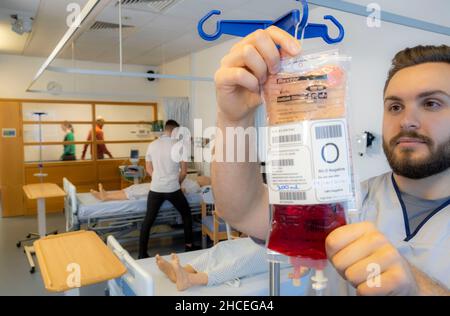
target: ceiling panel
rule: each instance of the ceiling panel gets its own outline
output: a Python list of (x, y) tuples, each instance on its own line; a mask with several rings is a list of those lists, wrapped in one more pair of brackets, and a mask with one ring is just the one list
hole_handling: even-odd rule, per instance
[(67, 22), (67, 6), (71, 3), (78, 3), (82, 9), (87, 0), (42, 0), (38, 11), (36, 20), (33, 26), (33, 30), (30, 41), (24, 51), (24, 55), (46, 57), (48, 56), (67, 30), (68, 29)]
[(40, 0), (0, 0), (0, 8), (2, 9), (6, 9), (15, 11), (19, 11), (30, 12), (35, 13), (38, 9)]
[(19, 35), (11, 30), (11, 24), (12, 20), (11, 15), (22, 15), (35, 18), (39, 5), (39, 0), (0, 0), (0, 53), (11, 54), (22, 54), (25, 47), (31, 37), (31, 33), (26, 33)]

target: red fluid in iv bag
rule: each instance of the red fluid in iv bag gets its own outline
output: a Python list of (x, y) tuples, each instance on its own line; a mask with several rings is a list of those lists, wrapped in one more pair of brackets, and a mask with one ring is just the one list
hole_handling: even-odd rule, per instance
[(339, 203), (331, 204), (305, 205), (273, 205), (274, 209), (273, 214), (272, 227), (267, 248), (291, 257), (298, 257), (315, 260), (322, 260), (327, 258), (325, 248), (325, 240), (329, 233), (335, 229), (346, 224), (344, 207)]

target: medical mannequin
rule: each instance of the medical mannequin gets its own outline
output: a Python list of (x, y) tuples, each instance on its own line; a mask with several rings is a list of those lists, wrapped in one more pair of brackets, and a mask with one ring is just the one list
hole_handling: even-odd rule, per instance
[[(98, 191), (94, 190), (90, 190), (91, 194), (99, 200), (103, 201), (124, 200), (130, 200), (139, 199), (147, 197), (149, 191), (151, 183), (147, 183), (135, 184), (121, 190), (108, 191), (104, 190), (103, 185), (100, 183), (98, 186)], [(208, 177), (200, 176), (195, 181), (188, 178), (184, 179), (181, 185), (181, 189), (184, 194), (196, 193), (200, 192), (201, 186), (209, 185), (210, 181)]]
[[(178, 290), (182, 291), (196, 285), (212, 286), (228, 282), (238, 282), (239, 278), (261, 273), (268, 272), (268, 263), (266, 257), (266, 249), (255, 243), (249, 238), (240, 238), (223, 241), (210, 248), (182, 267), (178, 256), (172, 253), (170, 262), (156, 254), (156, 262), (159, 268), (172, 282), (176, 284)], [(303, 269), (297, 273), (290, 273), (289, 276), (298, 287), (299, 280), (308, 270)]]

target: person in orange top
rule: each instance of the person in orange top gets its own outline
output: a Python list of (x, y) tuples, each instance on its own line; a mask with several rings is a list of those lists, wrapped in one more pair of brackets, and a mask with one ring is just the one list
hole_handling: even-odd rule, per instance
[[(95, 135), (97, 141), (103, 141), (104, 139), (104, 133), (102, 129), (104, 125), (105, 121), (102, 117), (98, 117), (96, 120)], [(106, 154), (107, 155), (111, 158), (113, 158), (112, 154), (111, 154), (104, 143), (99, 143), (101, 144), (97, 144), (97, 159), (104, 159), (104, 155)], [(89, 144), (85, 144), (83, 150), (81, 159), (85, 159), (85, 155), (87, 150), (89, 146)], [(92, 130), (88, 133), (87, 141), (91, 141), (92, 139)]]

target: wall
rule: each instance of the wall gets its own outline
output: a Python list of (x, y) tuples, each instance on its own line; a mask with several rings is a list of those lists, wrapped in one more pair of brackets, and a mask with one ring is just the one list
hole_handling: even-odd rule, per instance
[[(344, 53), (352, 56), (352, 61), (350, 83), (350, 124), (356, 172), (361, 181), (389, 170), (381, 145), (381, 135), (383, 100), (383, 89), (392, 58), (399, 51), (407, 47), (430, 44), (440, 45), (445, 43), (449, 45), (450, 37), (381, 21), (381, 28), (371, 28), (367, 26), (366, 18), (325, 8), (316, 8), (310, 15), (310, 21), (323, 24), (323, 15), (330, 14), (336, 17), (343, 25), (346, 31), (345, 39), (338, 47)], [(367, 131), (374, 132), (377, 137), (377, 142), (367, 156), (361, 157), (356, 155), (355, 148), (355, 134)], [(309, 49), (328, 48), (319, 40), (305, 40), (304, 47)]]
[[(61, 95), (53, 95), (46, 93), (29, 93), (25, 92), (32, 79), (44, 61), (44, 58), (30, 57), (11, 55), (4, 55), (0, 54), (0, 98), (37, 99), (59, 99), (82, 100), (127, 101), (145, 102), (152, 101), (158, 101), (158, 81), (150, 82), (145, 78), (126, 78), (99, 76), (73, 75), (50, 72), (46, 71), (40, 79), (33, 85), (32, 89), (46, 91), (48, 82), (55, 81), (61, 84), (65, 93)], [(118, 71), (118, 65), (114, 64), (87, 62), (64, 60), (57, 60), (51, 65), (63, 67), (73, 67), (87, 69), (111, 70)], [(150, 67), (135, 65), (124, 65), (123, 71), (145, 72), (155, 67)]]
[[(158, 94), (161, 98), (168, 97), (183, 97), (190, 96), (191, 86), (191, 82), (189, 81), (182, 80), (162, 79), (158, 79)], [(160, 73), (163, 74), (186, 76), (190, 76), (192, 71), (191, 64), (191, 56), (189, 55), (174, 61), (161, 65), (160, 69)], [(165, 114), (162, 99), (160, 99), (161, 105), (158, 110), (158, 117), (161, 119), (165, 119)]]
[[(316, 23), (327, 24), (330, 28), (330, 36), (334, 38), (336, 31), (334, 26), (322, 19), (324, 15), (330, 14), (336, 17), (344, 26), (346, 33), (344, 41), (337, 46), (343, 53), (352, 56), (352, 61), (350, 83), (350, 125), (355, 171), (361, 181), (389, 170), (381, 145), (382, 106), (383, 102), (382, 92), (391, 60), (396, 52), (406, 47), (410, 47), (421, 44), (449, 44), (449, 37), (416, 29), (385, 22), (382, 23), (380, 28), (368, 28), (366, 18), (334, 10), (319, 7), (310, 11), (309, 21)], [(216, 110), (215, 91), (213, 83), (193, 82), (190, 96), (193, 101), (192, 114), (194, 118), (203, 118), (203, 129), (215, 123)], [(198, 76), (208, 76), (212, 77), (219, 66), (220, 60), (237, 40), (233, 39), (214, 47), (195, 53), (191, 55), (192, 74)], [(369, 131), (375, 134), (377, 138), (373, 146), (363, 158), (356, 154), (356, 135), (365, 131)], [(327, 45), (320, 39), (308, 39), (303, 42), (304, 51), (327, 50), (335, 47)]]

